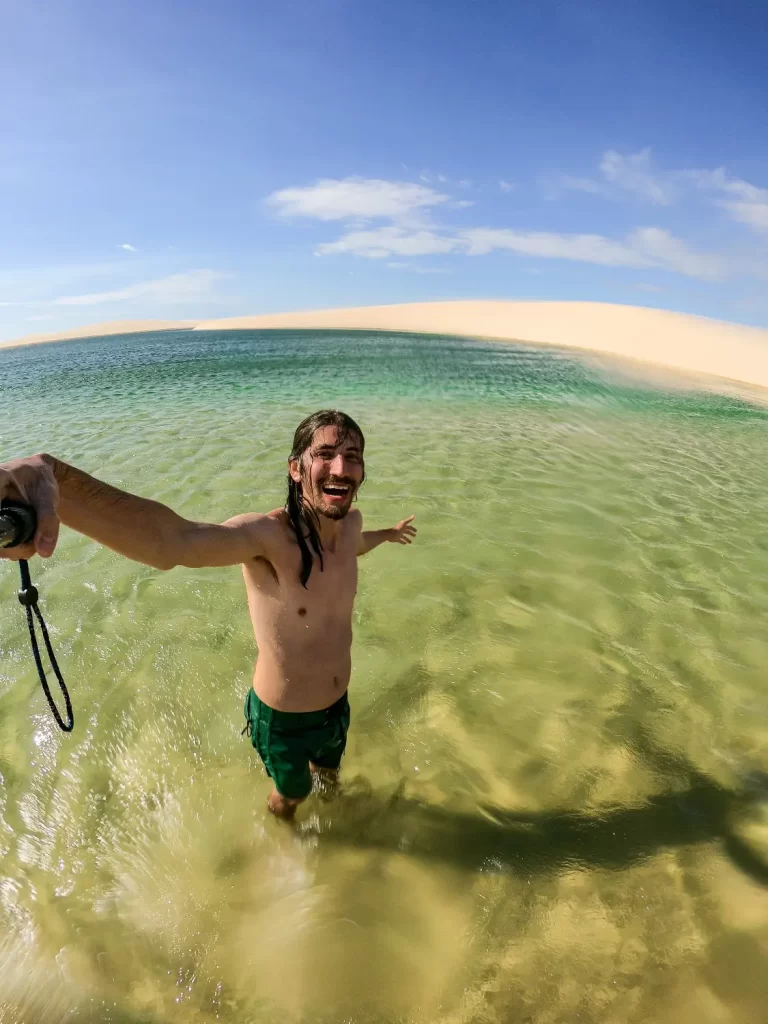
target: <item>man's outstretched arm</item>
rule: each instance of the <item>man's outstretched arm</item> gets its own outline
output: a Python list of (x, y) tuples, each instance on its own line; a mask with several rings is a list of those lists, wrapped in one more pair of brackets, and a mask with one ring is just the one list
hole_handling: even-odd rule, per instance
[(404, 544), (411, 544), (417, 532), (416, 528), (411, 525), (415, 516), (412, 515), (391, 528), (371, 531), (361, 531), (358, 542), (357, 552), (358, 556), (365, 554), (385, 542)]
[(236, 517), (221, 525), (186, 520), (165, 505), (118, 489), (47, 454), (0, 464), (0, 498), (17, 498), (34, 506), (38, 515), (38, 531), (31, 545), (0, 551), (0, 558), (28, 558), (37, 553), (47, 557), (55, 549), (60, 521), (127, 557), (159, 569), (169, 569), (176, 565), (195, 567), (238, 564), (263, 555), (265, 542), (273, 523), (268, 517), (253, 514)]

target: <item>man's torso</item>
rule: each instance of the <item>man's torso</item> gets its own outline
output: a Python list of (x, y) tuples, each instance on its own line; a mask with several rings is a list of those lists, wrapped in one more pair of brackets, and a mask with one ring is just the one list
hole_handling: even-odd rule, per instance
[(323, 549), (323, 570), (316, 554), (306, 589), (300, 582), (301, 558), (299, 547), (283, 509), (268, 513), (275, 523), (267, 558), (256, 558), (243, 566), (249, 608), (258, 650), (253, 686), (260, 700), (276, 710), (300, 712), (314, 711), (333, 705), (347, 689), (351, 671), (352, 613), (357, 586), (357, 547), (362, 521), (360, 514), (353, 509), (343, 520), (333, 550)]

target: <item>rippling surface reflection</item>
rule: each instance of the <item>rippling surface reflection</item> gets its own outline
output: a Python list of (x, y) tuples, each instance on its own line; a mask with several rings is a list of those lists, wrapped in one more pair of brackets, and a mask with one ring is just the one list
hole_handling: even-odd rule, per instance
[(386, 546), (363, 559), (355, 623), (353, 718), (341, 796), (313, 795), (292, 832), (266, 816), (267, 780), (239, 729), (255, 653), (238, 569), (155, 572), (67, 532), (54, 560), (33, 566), (75, 704), (76, 731), (63, 737), (50, 719), (29, 655), (13, 566), (0, 567), (0, 1021), (4, 1024), (215, 1022), (574, 1024), (765, 1022), (768, 1003), (768, 808), (766, 412), (745, 402), (680, 387), (665, 390), (559, 351), (436, 338), (339, 333), (244, 332), (99, 339), (0, 352), (0, 434), (3, 458), (43, 449), (200, 519), (282, 504), (287, 451), (298, 420), (319, 406), (338, 405), (358, 419), (367, 434), (367, 477), (360, 504), (369, 526), (384, 526), (415, 512), (420, 536), (412, 548)]

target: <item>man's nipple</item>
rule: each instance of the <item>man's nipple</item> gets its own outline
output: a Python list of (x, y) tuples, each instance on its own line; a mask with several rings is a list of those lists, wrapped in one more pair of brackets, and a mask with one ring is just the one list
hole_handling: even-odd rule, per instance
[(298, 610), (298, 615), (302, 617), (306, 615), (307, 611), (307, 609), (301, 606)]

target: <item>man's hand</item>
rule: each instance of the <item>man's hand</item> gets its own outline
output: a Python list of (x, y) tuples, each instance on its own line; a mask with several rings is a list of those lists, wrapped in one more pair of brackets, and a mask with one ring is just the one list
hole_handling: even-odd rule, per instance
[(411, 544), (417, 532), (416, 528), (411, 525), (415, 515), (412, 515), (403, 520), (390, 530), (390, 536), (387, 538), (389, 542), (401, 544)]
[(0, 499), (15, 499), (32, 506), (37, 514), (37, 530), (32, 542), (24, 545), (0, 549), (0, 558), (12, 560), (28, 559), (37, 554), (46, 558), (54, 552), (58, 538), (60, 521), (58, 516), (59, 490), (52, 468), (40, 454), (28, 458), (13, 460), (0, 465)]
[(401, 544), (411, 544), (416, 534), (416, 528), (411, 525), (415, 516), (411, 515), (392, 528), (370, 531), (362, 531), (359, 536), (357, 550), (358, 556), (365, 554), (382, 544), (386, 542)]

